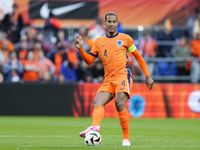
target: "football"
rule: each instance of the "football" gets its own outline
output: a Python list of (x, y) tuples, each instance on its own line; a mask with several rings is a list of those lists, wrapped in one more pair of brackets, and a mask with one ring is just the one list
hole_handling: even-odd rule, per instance
[(85, 139), (86, 140), (84, 140), (87, 146), (98, 146), (101, 142), (101, 135), (96, 131), (90, 131), (86, 134)]

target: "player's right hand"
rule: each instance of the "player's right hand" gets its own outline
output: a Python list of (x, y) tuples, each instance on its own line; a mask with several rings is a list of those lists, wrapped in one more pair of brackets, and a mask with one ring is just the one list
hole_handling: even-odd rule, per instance
[(81, 37), (77, 36), (76, 37), (76, 38), (74, 42), (75, 47), (78, 49), (80, 49), (82, 47), (83, 43), (83, 41)]
[(149, 91), (153, 88), (154, 80), (149, 76), (147, 77), (146, 78), (146, 83), (147, 87), (149, 90)]

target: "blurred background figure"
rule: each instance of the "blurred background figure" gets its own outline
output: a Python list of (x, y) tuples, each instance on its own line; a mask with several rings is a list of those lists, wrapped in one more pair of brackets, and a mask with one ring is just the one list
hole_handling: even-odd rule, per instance
[(69, 43), (67, 39), (66, 40), (66, 36), (64, 30), (59, 30), (57, 33), (57, 42), (60, 42), (61, 43), (63, 47), (67, 47)]
[(26, 59), (28, 51), (29, 51), (28, 47), (27, 36), (28, 35), (25, 34), (21, 35), (20, 40), (20, 41), (19, 45), (15, 46), (18, 47), (16, 49), (17, 54), (18, 52), (18, 57), (21, 63), (23, 64), (23, 61)]
[(79, 63), (78, 54), (79, 53), (74, 44), (74, 41), (72, 41), (69, 43), (69, 47), (68, 45), (66, 51), (68, 62), (69, 62), (73, 64), (74, 68), (78, 68)]
[(188, 36), (190, 40), (193, 39), (194, 33), (195, 35), (198, 31), (199, 33), (200, 27), (200, 8), (196, 8), (198, 9), (195, 9), (193, 16), (190, 17), (187, 22), (186, 29)]
[[(166, 19), (163, 26), (163, 29), (158, 32), (158, 37), (157, 39), (160, 43), (158, 47), (157, 55), (155, 56), (159, 57), (163, 57), (168, 58), (173, 56), (172, 51), (173, 46), (175, 41), (175, 37), (172, 30), (171, 20), (170, 19)], [(176, 75), (177, 73), (176, 67), (176, 63), (174, 62), (169, 62), (167, 61), (165, 62), (160, 61), (156, 63), (156, 67), (155, 75)]]
[(89, 38), (87, 34), (87, 30), (86, 26), (82, 25), (79, 27), (79, 31), (76, 33), (75, 33), (74, 37), (77, 35), (82, 37), (83, 43), (83, 47), (86, 52), (89, 53), (89, 52), (94, 41), (90, 39)]
[(27, 82), (34, 82), (38, 81), (38, 77), (39, 65), (37, 60), (34, 60), (34, 53), (31, 51), (29, 51), (27, 57), (26, 61), (25, 59), (23, 63), (24, 72), (23, 76), (23, 80)]
[(0, 32), (0, 47), (1, 51), (3, 54), (4, 58), (3, 63), (5, 63), (7, 61), (8, 53), (14, 51), (14, 46), (12, 42), (8, 39), (7, 40), (7, 36), (5, 32)]
[(125, 33), (124, 29), (122, 27), (121, 23), (119, 22), (117, 27), (117, 31), (121, 33)]
[(23, 72), (23, 68), (22, 65), (18, 59), (17, 60), (17, 55), (15, 51), (11, 51), (13, 52), (9, 52), (8, 58), (4, 66), (4, 70), (5, 80), (7, 82), (18, 82), (22, 79), (21, 78)]
[(43, 51), (42, 47), (42, 43), (41, 42), (36, 40), (37, 41), (34, 41), (33, 49), (34, 55), (34, 59), (37, 60), (38, 58), (38, 53), (39, 51)]
[[(41, 49), (39, 52), (38, 50), (38, 61), (39, 67), (38, 65), (39, 69), (39, 79), (42, 79), (43, 81), (43, 77), (47, 77), (50, 76), (50, 77), (49, 81), (53, 76), (55, 71), (55, 66), (51, 60), (45, 57), (44, 53)], [(47, 74), (48, 72), (48, 76)]]
[(69, 62), (67, 61), (68, 60), (64, 61), (61, 67), (60, 74), (63, 74), (65, 78), (65, 82), (73, 82), (77, 81), (76, 70), (76, 68), (74, 68), (73, 64)]
[(76, 72), (77, 77), (77, 81), (82, 83), (83, 82), (88, 82), (88, 75), (91, 75), (91, 79), (89, 79), (89, 82), (92, 82), (93, 79), (92, 74), (92, 69), (90, 68), (89, 67), (85, 62), (83, 59), (80, 63), (78, 68)]
[(88, 36), (91, 40), (95, 41), (96, 39), (97, 38), (106, 34), (106, 30), (103, 24), (103, 19), (99, 16), (95, 19), (95, 23), (89, 28), (88, 32)]
[(4, 56), (0, 48), (0, 69), (2, 67), (4, 59)]
[(24, 30), (21, 34), (26, 34), (27, 35), (28, 49), (32, 50), (33, 48), (35, 39), (36, 31), (30, 24), (26, 24)]
[[(150, 57), (152, 58), (156, 56), (156, 52), (157, 48), (158, 47), (155, 39), (153, 38), (152, 37), (150, 31), (145, 31), (143, 37), (139, 42), (138, 50), (139, 50), (145, 61), (147, 61), (147, 63), (148, 69), (150, 74), (153, 74), (154, 67), (154, 63), (150, 62), (148, 62), (148, 58)], [(134, 65), (138, 67), (136, 68), (139, 69), (139, 66), (138, 65)], [(141, 75), (141, 71), (140, 69), (140, 73)]]
[(172, 50), (173, 44), (171, 44), (175, 41), (175, 37), (173, 33), (172, 28), (171, 21), (168, 19), (166, 19), (164, 24), (163, 26), (163, 30), (161, 30), (158, 32), (158, 36), (157, 40), (160, 42), (163, 42), (158, 46), (158, 50), (157, 57), (172, 57)]
[(3, 83), (4, 81), (4, 76), (2, 72), (0, 72), (0, 83)]
[(44, 71), (42, 77), (40, 78), (42, 83), (44, 84), (47, 83), (53, 83), (52, 77), (51, 76), (49, 72), (50, 71)]
[(62, 45), (61, 47), (61, 42), (60, 44), (58, 43), (57, 42), (57, 47), (58, 45), (56, 53), (52, 54), (51, 57), (52, 62), (54, 63), (56, 68), (54, 74), (55, 77), (57, 77), (60, 71), (62, 63), (66, 60), (67, 60), (67, 56), (65, 50), (65, 49)]
[(35, 40), (41, 42), (42, 44), (42, 49), (44, 50), (45, 54), (51, 52), (55, 46), (55, 44), (50, 42), (45, 39), (44, 40), (44, 35), (40, 32), (38, 33), (37, 34)]
[(8, 38), (14, 43), (18, 42), (20, 38), (20, 32), (24, 25), (23, 23), (23, 19), (21, 15), (22, 14), (16, 13), (18, 8), (18, 5), (17, 4), (13, 4), (13, 8), (12, 6), (13, 11), (10, 13), (6, 14), (2, 21), (2, 30), (8, 33)]
[(182, 36), (179, 41), (178, 45), (177, 45), (174, 47), (172, 53), (173, 51), (173, 57), (178, 58), (183, 58), (183, 61), (181, 62), (176, 62), (177, 70), (177, 75), (189, 75), (190, 73), (190, 64), (189, 57), (191, 56), (191, 52), (188, 40), (185, 36)]
[[(99, 60), (100, 61), (96, 61), (92, 70), (92, 75), (94, 79), (95, 82), (102, 83), (104, 79), (104, 70), (102, 62)], [(96, 79), (98, 80), (95, 80)]]
[(191, 66), (191, 82), (193, 83), (197, 83), (199, 81), (200, 71), (200, 64), (199, 60), (200, 56), (200, 32), (196, 32), (198, 33), (194, 33), (193, 40), (191, 42), (191, 51), (193, 58), (194, 56)]
[(57, 83), (62, 84), (66, 83), (65, 80), (65, 76), (63, 74), (59, 74), (57, 78)]
[(57, 35), (58, 30), (61, 28), (61, 25), (59, 20), (54, 16), (52, 12), (51, 13), (50, 11), (49, 16), (46, 20), (45, 22), (44, 29), (49, 31), (49, 32), (53, 31), (54, 35)]

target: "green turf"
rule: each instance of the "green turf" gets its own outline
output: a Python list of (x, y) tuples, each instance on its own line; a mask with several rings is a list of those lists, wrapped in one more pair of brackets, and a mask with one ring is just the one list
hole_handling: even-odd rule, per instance
[(122, 137), (122, 132), (119, 123), (118, 119), (113, 119), (107, 118), (102, 121), (101, 125), (101, 129), (100, 133), (102, 137), (102, 143), (97, 147), (87, 147), (84, 142), (84, 139), (79, 137), (78, 133), (83, 130), (91, 124), (91, 118), (82, 118), (60, 117), (0, 117), (0, 150), (55, 150), (81, 150), (90, 149), (113, 150), (117, 149), (152, 150), (164, 149), (181, 150), (185, 150), (192, 149), (190, 150), (200, 149), (200, 120), (186, 119), (130, 119), (130, 135), (132, 146), (130, 147), (121, 147)]

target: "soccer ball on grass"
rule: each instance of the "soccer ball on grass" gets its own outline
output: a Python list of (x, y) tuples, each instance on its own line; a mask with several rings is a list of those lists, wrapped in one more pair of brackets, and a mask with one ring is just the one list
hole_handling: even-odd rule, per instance
[(86, 140), (84, 140), (87, 146), (98, 146), (101, 142), (101, 135), (96, 131), (90, 131), (86, 134), (85, 139)]

